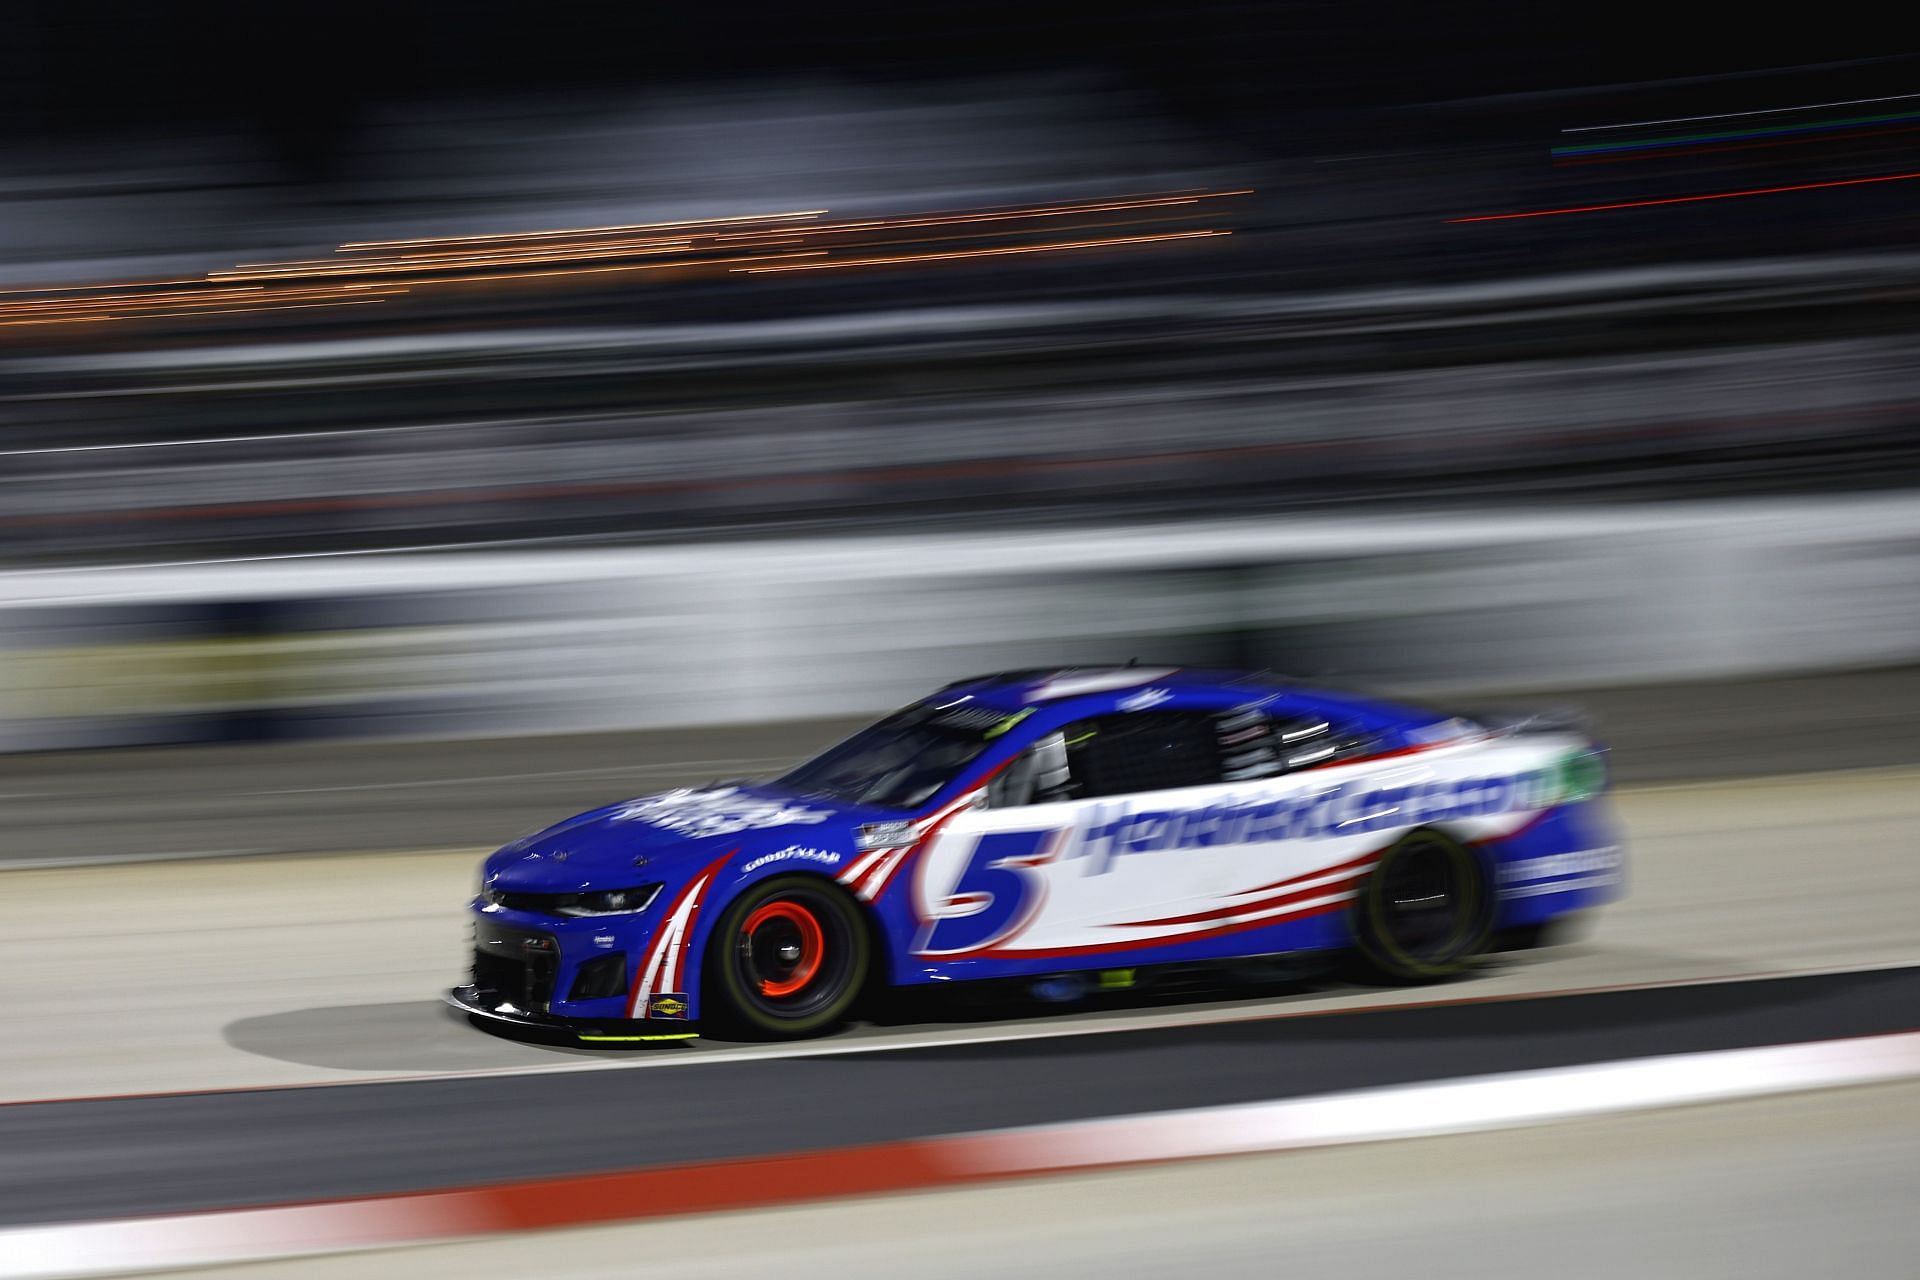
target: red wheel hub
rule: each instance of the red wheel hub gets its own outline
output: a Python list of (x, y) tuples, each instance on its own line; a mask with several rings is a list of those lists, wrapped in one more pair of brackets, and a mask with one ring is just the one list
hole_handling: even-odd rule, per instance
[(752, 953), (757, 957), (761, 945), (777, 947), (777, 956), (785, 971), (781, 977), (758, 975), (756, 984), (760, 995), (771, 998), (789, 997), (805, 988), (819, 970), (825, 948), (824, 930), (816, 917), (805, 907), (792, 901), (776, 900), (762, 905), (749, 914), (742, 926), (742, 935)]

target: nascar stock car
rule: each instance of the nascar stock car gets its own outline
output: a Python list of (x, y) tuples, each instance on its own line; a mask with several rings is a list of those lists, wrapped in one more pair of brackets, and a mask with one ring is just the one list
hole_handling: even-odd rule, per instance
[(1391, 980), (1420, 981), (1454, 975), (1490, 944), (1618, 896), (1624, 855), (1606, 803), (1606, 752), (1571, 720), (1518, 717), (1472, 719), (1299, 685), (1268, 675), (1132, 665), (1009, 672), (961, 681), (894, 713), (773, 780), (674, 790), (597, 809), (512, 842), (486, 859), (473, 913), (472, 981), (448, 993), (452, 1005), (481, 1019), (559, 1029), (586, 1042), (669, 1039), (723, 1033), (759, 1038), (814, 1035), (845, 1019), (865, 995), (914, 985), (992, 980), (1111, 987), (1172, 967), (1304, 953), (1348, 952)]

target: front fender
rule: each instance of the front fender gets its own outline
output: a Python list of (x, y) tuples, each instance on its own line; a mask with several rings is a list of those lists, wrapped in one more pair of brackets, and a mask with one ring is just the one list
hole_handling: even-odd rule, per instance
[[(876, 966), (883, 975), (891, 972), (892, 962), (887, 932), (870, 904), (849, 893), (834, 872), (850, 865), (847, 858), (745, 857), (734, 851), (689, 881), (684, 899), (664, 914), (657, 934), (637, 965), (631, 987), (629, 1017), (694, 1021), (701, 1019), (706, 964), (710, 943), (729, 907), (755, 885), (772, 878), (799, 875), (815, 878), (845, 893), (868, 928)], [(811, 853), (833, 853), (829, 850), (806, 850)]]

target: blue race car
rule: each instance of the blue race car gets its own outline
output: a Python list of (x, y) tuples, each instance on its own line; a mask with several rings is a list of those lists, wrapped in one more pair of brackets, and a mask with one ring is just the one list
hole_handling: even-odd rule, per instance
[(1472, 719), (1305, 687), (1268, 675), (1131, 665), (1008, 672), (961, 681), (891, 715), (771, 781), (676, 790), (599, 808), (513, 842), (487, 858), (475, 900), (472, 982), (448, 993), (455, 1007), (487, 1020), (561, 1029), (586, 1042), (689, 1038), (697, 1032), (796, 1038), (831, 1029), (877, 989), (980, 980), (1131, 985), (1137, 972), (1255, 957), (1353, 951), (1389, 980), (1428, 981), (1460, 972), (1497, 932), (1509, 938), (1620, 895), (1625, 859), (1606, 801), (1605, 751), (1573, 722), (1543, 718)]

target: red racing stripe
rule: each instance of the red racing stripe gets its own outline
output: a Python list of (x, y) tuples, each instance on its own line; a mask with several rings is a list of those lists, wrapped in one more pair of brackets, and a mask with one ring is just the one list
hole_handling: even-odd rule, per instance
[[(965, 958), (1030, 959), (1075, 957), (1099, 954), (1109, 955), (1210, 939), (1249, 930), (1318, 916), (1345, 909), (1352, 896), (1339, 900), (1256, 920), (1231, 923), (1213, 929), (1134, 941), (1120, 940), (1105, 943), (1030, 950), (997, 948), (967, 953)], [(1348, 893), (1337, 886), (1329, 886), (1327, 892)]]
[(1230, 920), (1353, 889), (1364, 879), (1364, 869), (1353, 874), (1321, 884), (1299, 889), (1267, 899), (1230, 905), (1181, 916), (1106, 924), (1107, 928), (1139, 928), (1198, 923), (1215, 920)]
[[(634, 972), (633, 987), (627, 1007), (627, 1018), (635, 1017), (647, 975), (658, 960), (661, 949), (666, 946), (672, 920), (692, 894), (704, 891), (720, 868), (739, 851), (737, 847), (720, 856), (697, 875), (692, 876), (660, 918), (660, 923), (639, 966)], [(651, 994), (676, 990), (669, 982), (679, 976), (680, 964), (691, 936), (699, 907), (697, 901), (689, 916), (677, 955), (670, 960), (662, 974), (662, 983)]]
[(1236, 891), (1234, 896), (1241, 897), (1283, 889), (1309, 879), (1349, 870), (1359, 870), (1372, 865), (1380, 856), (1383, 850), (1375, 849), (1345, 862), (1331, 865), (1275, 882), (1245, 890)]

